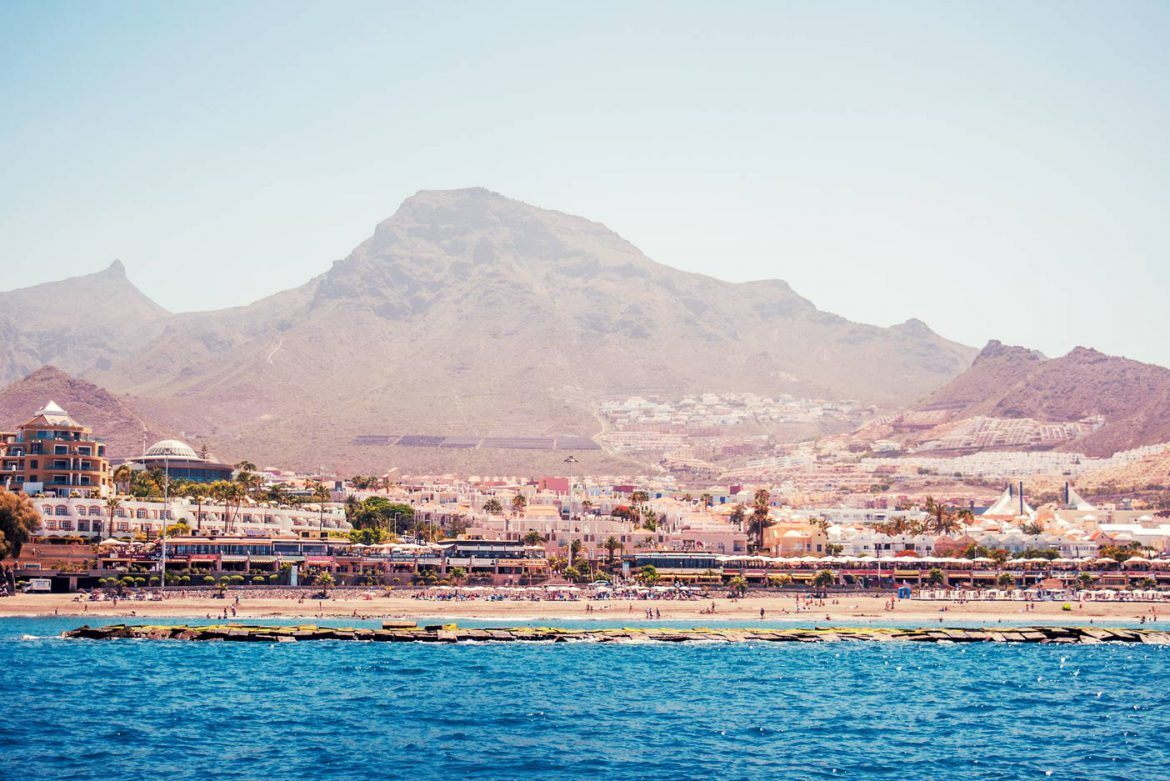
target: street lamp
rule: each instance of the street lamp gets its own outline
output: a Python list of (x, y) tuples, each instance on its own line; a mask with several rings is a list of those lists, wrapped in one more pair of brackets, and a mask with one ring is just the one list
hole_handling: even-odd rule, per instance
[(162, 527), (161, 558), (160, 587), (160, 594), (165, 591), (166, 557), (166, 539), (167, 525), (169, 513), (169, 456), (164, 453), (164, 505)]
[(568, 554), (567, 559), (569, 568), (573, 566), (572, 533), (573, 507), (573, 465), (579, 462), (573, 455), (570, 455), (563, 460), (568, 466)]

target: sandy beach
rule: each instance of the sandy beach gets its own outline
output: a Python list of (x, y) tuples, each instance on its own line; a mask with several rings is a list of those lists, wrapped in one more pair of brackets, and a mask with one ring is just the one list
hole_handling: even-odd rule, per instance
[[(204, 618), (222, 617), (225, 606), (234, 620), (306, 617), (342, 618), (347, 617), (457, 620), (462, 619), (495, 620), (502, 622), (548, 619), (644, 620), (647, 608), (660, 611), (662, 620), (710, 621), (715, 620), (759, 621), (761, 608), (767, 620), (827, 621), (858, 624), (873, 621), (911, 623), (983, 622), (988, 624), (1037, 620), (1078, 625), (1094, 620), (1137, 621), (1143, 616), (1170, 622), (1170, 605), (1135, 602), (1126, 603), (1074, 602), (1066, 612), (1060, 602), (1037, 602), (1027, 611), (1023, 602), (984, 601), (961, 604), (914, 600), (897, 601), (893, 610), (886, 609), (889, 600), (878, 596), (842, 596), (797, 612), (795, 598), (788, 596), (752, 596), (737, 600), (719, 598), (696, 601), (653, 600), (569, 601), (439, 601), (414, 599), (402, 594), (369, 598), (339, 593), (336, 597), (322, 600), (270, 597), (226, 599), (172, 595), (161, 601), (82, 602), (72, 594), (22, 594), (0, 599), (0, 616), (159, 617)], [(715, 603), (714, 614), (699, 612)]]

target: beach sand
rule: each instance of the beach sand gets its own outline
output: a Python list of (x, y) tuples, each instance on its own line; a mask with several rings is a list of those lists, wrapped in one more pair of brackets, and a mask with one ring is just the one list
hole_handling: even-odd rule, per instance
[[(797, 613), (793, 596), (752, 596), (737, 600), (719, 598), (696, 601), (657, 600), (653, 601), (444, 601), (418, 600), (402, 595), (379, 596), (368, 599), (349, 593), (325, 600), (266, 597), (242, 597), (237, 605), (230, 593), (227, 599), (170, 595), (163, 601), (80, 602), (71, 594), (22, 594), (0, 599), (0, 616), (74, 616), (89, 618), (144, 616), (187, 618), (221, 617), (225, 607), (236, 607), (235, 621), (271, 618), (357, 617), (449, 620), (470, 619), (509, 622), (549, 619), (644, 620), (646, 608), (660, 610), (662, 620), (708, 621), (717, 620), (759, 621), (762, 608), (768, 621), (833, 622), (855, 624), (877, 621), (912, 624), (963, 622), (987, 623), (1037, 621), (1081, 625), (1093, 620), (1136, 621), (1145, 614), (1148, 621), (1156, 612), (1159, 624), (1170, 626), (1170, 605), (1149, 603), (1071, 603), (1072, 610), (1064, 611), (1060, 602), (1036, 602), (1034, 610), (1025, 611), (1023, 602), (987, 601), (962, 604), (900, 599), (892, 611), (884, 609), (889, 599), (870, 596), (845, 596)], [(713, 603), (717, 606), (713, 615), (699, 612)]]

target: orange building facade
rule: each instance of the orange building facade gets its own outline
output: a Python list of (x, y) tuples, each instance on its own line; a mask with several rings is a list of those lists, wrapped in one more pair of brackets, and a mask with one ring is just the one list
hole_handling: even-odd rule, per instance
[(10, 490), (66, 497), (75, 494), (85, 497), (100, 497), (108, 495), (112, 489), (111, 473), (105, 443), (92, 435), (92, 430), (72, 419), (64, 409), (51, 401), (45, 407), (37, 411), (33, 419), (19, 427), (16, 433), (0, 433), (0, 483)]

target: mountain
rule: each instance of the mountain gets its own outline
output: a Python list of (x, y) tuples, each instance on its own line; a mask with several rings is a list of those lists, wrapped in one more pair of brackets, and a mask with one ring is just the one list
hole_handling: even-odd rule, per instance
[(161, 317), (138, 329), (151, 337), (105, 362), (91, 361), (83, 375), (119, 393), (132, 393), (150, 417), (209, 441), (219, 452), (304, 466), (376, 459), (397, 463), (416, 454), (358, 452), (347, 443), (356, 435), (413, 433), (476, 436), (593, 435), (600, 427), (593, 414), (602, 398), (638, 394), (678, 395), (699, 391), (744, 391), (857, 400), (882, 405), (907, 405), (966, 369), (975, 351), (941, 338), (917, 320), (888, 329), (858, 324), (819, 310), (781, 281), (732, 283), (659, 265), (606, 227), (582, 218), (531, 206), (482, 189), (418, 192), (348, 256), (305, 285), (236, 309)]
[(0, 390), (0, 430), (10, 431), (34, 417), (35, 412), (51, 400), (55, 401), (70, 413), (74, 419), (93, 429), (96, 435), (107, 441), (107, 454), (115, 458), (136, 455), (142, 453), (144, 438), (148, 444), (163, 438), (157, 427), (147, 422), (124, 401), (117, 398), (104, 389), (93, 384), (73, 377), (53, 366), (46, 366)]
[(1080, 346), (1061, 358), (1049, 359), (1036, 352), (991, 341), (979, 354), (969, 369), (920, 403), (918, 411), (950, 411), (952, 421), (981, 417), (1004, 420), (1029, 419), (1042, 422), (1067, 423), (1095, 419), (1086, 434), (1058, 445), (1059, 449), (1081, 452), (1095, 456), (1106, 456), (1119, 451), (1170, 441), (1170, 369), (1105, 354)]
[(168, 317), (167, 311), (142, 294), (129, 280), (121, 261), (114, 261), (106, 270), (97, 273), (0, 293), (0, 383), (13, 381), (45, 365), (56, 365), (71, 373), (100, 371), (129, 356), (149, 340), (152, 326)]

